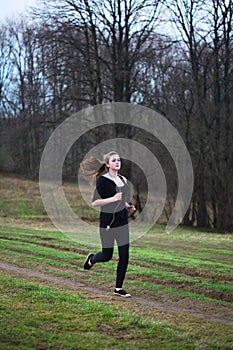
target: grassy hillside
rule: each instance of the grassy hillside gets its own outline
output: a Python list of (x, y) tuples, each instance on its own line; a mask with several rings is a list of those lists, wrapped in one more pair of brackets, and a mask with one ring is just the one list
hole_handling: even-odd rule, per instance
[[(180, 349), (210, 349), (229, 350), (233, 348), (232, 326), (233, 322), (233, 240), (233, 236), (201, 232), (179, 228), (170, 235), (165, 233), (163, 227), (156, 226), (145, 236), (130, 245), (130, 262), (124, 287), (132, 294), (132, 298), (125, 300), (112, 295), (117, 261), (117, 248), (112, 262), (95, 265), (89, 272), (83, 272), (83, 262), (90, 248), (74, 242), (61, 233), (56, 231), (48, 219), (41, 203), (37, 183), (20, 178), (0, 176), (0, 336), (0, 349), (56, 349), (127, 349)], [(74, 185), (69, 184), (65, 190), (72, 195), (76, 210), (80, 210), (78, 196)]]
[[(0, 173), (0, 218), (1, 222), (14, 224), (14, 222), (25, 227), (30, 227), (34, 228), (43, 227), (53, 229), (55, 228), (51, 223), (44, 208), (42, 201), (38, 182), (26, 179), (22, 177), (18, 177), (11, 175), (5, 175)], [(66, 183), (64, 186), (64, 191), (68, 201), (75, 213), (86, 220), (94, 221), (93, 220), (98, 221), (98, 213), (89, 207), (82, 198), (77, 184)], [(83, 185), (82, 187), (91, 197), (92, 190), (89, 185)]]

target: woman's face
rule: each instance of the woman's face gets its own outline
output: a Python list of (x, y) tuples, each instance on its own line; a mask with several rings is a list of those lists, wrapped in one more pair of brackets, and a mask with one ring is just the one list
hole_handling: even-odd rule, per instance
[(120, 158), (118, 154), (113, 154), (115, 155), (111, 155), (108, 163), (107, 164), (109, 168), (109, 170), (112, 169), (110, 170), (115, 170), (115, 171), (120, 169), (121, 165), (121, 161)]

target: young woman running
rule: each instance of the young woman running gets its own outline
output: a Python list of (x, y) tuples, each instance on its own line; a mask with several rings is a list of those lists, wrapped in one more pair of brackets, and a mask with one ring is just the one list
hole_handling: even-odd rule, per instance
[[(93, 197), (92, 206), (101, 208), (99, 225), (100, 229), (100, 236), (103, 250), (95, 254), (90, 252), (84, 264), (84, 270), (90, 270), (96, 262), (106, 262), (112, 259), (114, 247), (114, 241), (116, 240), (118, 247), (119, 259), (117, 267), (114, 294), (124, 297), (128, 297), (132, 296), (122, 288), (126, 273), (129, 257), (129, 238), (128, 217), (128, 213), (133, 214), (136, 209), (133, 205), (128, 205), (128, 198), (129, 190), (126, 178), (118, 173), (121, 167), (121, 161), (118, 153), (113, 151), (104, 156), (104, 162), (92, 157), (84, 161), (81, 165), (81, 172), (85, 179), (89, 179), (96, 180), (96, 186)], [(94, 170), (98, 167), (98, 171)]]

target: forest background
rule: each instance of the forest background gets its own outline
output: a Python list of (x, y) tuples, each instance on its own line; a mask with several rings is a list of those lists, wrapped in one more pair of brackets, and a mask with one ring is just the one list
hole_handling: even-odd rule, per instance
[[(192, 200), (183, 221), (185, 225), (215, 229), (219, 232), (233, 232), (233, 97), (233, 41), (232, 30), (233, 2), (221, 0), (198, 1), (190, 0), (101, 0), (48, 0), (31, 9), (28, 16), (3, 22), (0, 28), (0, 171), (18, 174), (37, 180), (42, 152), (48, 139), (57, 126), (69, 116), (89, 106), (112, 102), (124, 102), (142, 105), (157, 111), (170, 121), (183, 138), (192, 159), (195, 180)], [(64, 179), (75, 182), (80, 163), (89, 149), (107, 137), (121, 137), (137, 140), (150, 149), (160, 162), (166, 175), (168, 191), (165, 213), (168, 217), (176, 196), (177, 186), (174, 165), (167, 151), (159, 141), (135, 128), (113, 124), (95, 129), (83, 136), (82, 140), (73, 145), (67, 157), (63, 171)], [(139, 209), (143, 204), (143, 194), (146, 187), (145, 180), (137, 167), (126, 160), (124, 171), (137, 189), (135, 201)]]

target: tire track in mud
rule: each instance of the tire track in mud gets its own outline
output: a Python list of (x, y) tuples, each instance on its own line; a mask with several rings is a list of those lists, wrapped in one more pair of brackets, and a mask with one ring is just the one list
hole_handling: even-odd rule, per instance
[[(149, 308), (153, 308), (157, 310), (169, 313), (173, 313), (187, 315), (197, 318), (200, 318), (208, 322), (214, 322), (223, 324), (228, 325), (233, 325), (233, 320), (232, 315), (233, 313), (228, 306), (222, 306), (214, 307), (213, 314), (210, 314), (204, 307), (202, 311), (193, 309), (193, 304), (191, 304), (192, 308), (177, 307), (169, 304), (169, 302), (165, 303), (148, 299), (142, 297), (132, 296), (132, 298), (124, 299), (120, 299), (123, 301), (133, 305), (135, 309), (142, 306)], [(4, 262), (0, 262), (0, 270), (14, 275), (21, 276), (26, 279), (35, 278), (38, 280), (49, 282), (56, 285), (60, 285), (67, 288), (67, 292), (70, 289), (80, 291), (84, 291), (88, 294), (94, 295), (98, 295), (98, 300), (101, 300), (102, 295), (102, 302), (106, 301), (106, 297), (113, 297), (112, 293), (103, 289), (98, 289), (94, 287), (76, 281), (72, 281), (63, 277), (58, 277), (47, 274), (27, 268), (22, 267)], [(216, 309), (220, 309), (225, 316), (220, 315)], [(80, 276), (83, 273), (79, 272)], [(119, 299), (119, 297), (115, 297)]]
[[(218, 300), (229, 302), (233, 302), (233, 294), (231, 293), (209, 290), (196, 286), (194, 286), (192, 282), (182, 281), (174, 281), (163, 279), (144, 277), (146, 276), (134, 276), (128, 275), (128, 280), (133, 280), (137, 279), (143, 282), (149, 282), (160, 285), (178, 289), (180, 290), (184, 290), (204, 295), (207, 297)], [(189, 268), (173, 267), (172, 268), (179, 272), (185, 272), (185, 274), (193, 277), (197, 277), (221, 281), (227, 281), (229, 282), (233, 280), (231, 276), (222, 274), (223, 275), (217, 275), (211, 274), (201, 270), (196, 271)], [(77, 266), (79, 268), (83, 266), (78, 263), (66, 258), (56, 257), (39, 253), (24, 250), (20, 249), (15, 249), (11, 248), (11, 251), (25, 254), (35, 256), (41, 256), (45, 258), (51, 259), (55, 261), (60, 261), (65, 262), (71, 265)], [(34, 244), (49, 248), (65, 251), (75, 252), (82, 255), (86, 253), (85, 251), (80, 249), (63, 247), (45, 243), (32, 243)], [(149, 267), (149, 265), (138, 263), (132, 261), (131, 264), (140, 267)], [(112, 260), (117, 262), (117, 258), (113, 257)], [(164, 266), (167, 264), (163, 263), (162, 265)], [(159, 265), (161, 263), (156, 263)]]

